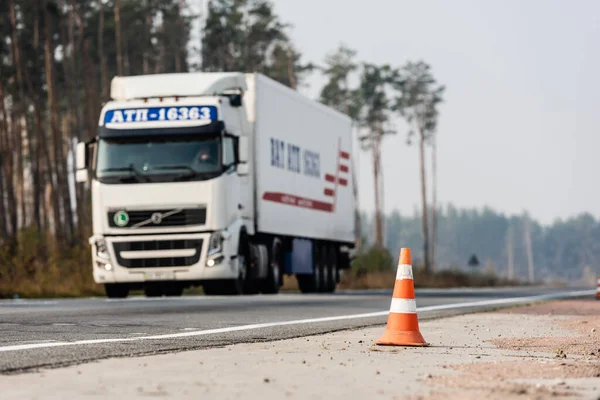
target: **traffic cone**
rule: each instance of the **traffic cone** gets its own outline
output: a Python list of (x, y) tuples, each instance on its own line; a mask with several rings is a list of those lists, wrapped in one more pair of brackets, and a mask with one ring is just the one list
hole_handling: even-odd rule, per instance
[(597, 282), (596, 296), (596, 300), (600, 300), (600, 277), (598, 277)]
[(430, 345), (424, 339), (419, 330), (414, 290), (414, 285), (410, 248), (402, 248), (399, 261), (391, 305), (386, 330), (376, 343), (378, 345), (403, 346), (426, 346)]

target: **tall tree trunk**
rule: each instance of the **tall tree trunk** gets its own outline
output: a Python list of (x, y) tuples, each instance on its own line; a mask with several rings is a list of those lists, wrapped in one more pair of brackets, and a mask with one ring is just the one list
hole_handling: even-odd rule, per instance
[(432, 206), (431, 210), (432, 224), (432, 235), (431, 233), (432, 240), (430, 245), (431, 249), (431, 266), (432, 270), (436, 270), (436, 257), (437, 235), (437, 139), (435, 135), (432, 138)]
[(44, 227), (42, 225), (41, 189), (40, 174), (40, 144), (42, 135), (41, 132), (41, 123), (39, 115), (40, 111), (39, 104), (34, 104), (33, 129), (33, 138), (35, 138), (35, 144), (34, 140), (30, 140), (30, 151), (32, 162), (32, 175), (33, 209), (34, 219), (37, 230), (41, 233)]
[(532, 248), (531, 231), (531, 224), (529, 216), (525, 214), (524, 225), (524, 239), (527, 258), (528, 265), (529, 281), (534, 283), (535, 276), (534, 269), (533, 252)]
[(2, 81), (0, 83), (0, 105), (2, 122), (0, 125), (0, 244), (4, 244), (9, 238), (10, 233), (9, 230), (9, 212), (8, 208), (5, 204), (5, 198), (7, 198), (9, 194), (7, 189), (9, 176), (6, 172), (7, 158), (10, 150), (4, 140), (8, 138), (8, 123), (6, 120), (6, 114), (4, 106), (3, 91)]
[(150, 72), (149, 61), (149, 56), (148, 52), (150, 48), (150, 41), (152, 22), (152, 18), (150, 0), (145, 0), (145, 30), (144, 34), (143, 57), (143, 63), (142, 70), (143, 74), (147, 74)]
[[(174, 50), (175, 70), (178, 73), (182, 71), (181, 58), (181, 39), (178, 30), (178, 26), (171, 26), (175, 33), (172, 37)], [(175, 20), (177, 24), (182, 23), (180, 16), (180, 11), (178, 8), (178, 14)]]
[(101, 110), (100, 100), (94, 94), (98, 92), (97, 81), (97, 70), (90, 54), (90, 44), (88, 39), (83, 40), (82, 53), (82, 62), (83, 68), (82, 79), (84, 82), (83, 89), (85, 101), (81, 105), (84, 109), (84, 123), (86, 134), (82, 139), (88, 140), (94, 137), (97, 130), (98, 116)]
[(429, 237), (428, 214), (426, 182), (425, 163), (425, 141), (424, 132), (419, 128), (420, 140), (419, 144), (420, 158), (420, 171), (421, 183), (422, 205), (422, 228), (423, 244), (424, 264), (425, 272), (431, 272), (431, 267), (429, 257)]
[(512, 224), (509, 224), (507, 235), (507, 248), (508, 268), (507, 275), (510, 280), (514, 279), (514, 260), (513, 229)]
[[(84, 91), (87, 101), (83, 106), (87, 109), (86, 122), (86, 133), (85, 140), (91, 139), (95, 134), (97, 127), (97, 119), (100, 112), (100, 107), (97, 96), (93, 94), (97, 92), (97, 79), (96, 81), (97, 72), (89, 50), (89, 41), (86, 39), (83, 44), (83, 69), (85, 72), (83, 77), (84, 83)], [(79, 232), (86, 235), (91, 234), (90, 225), (91, 227), (90, 194), (90, 190), (82, 190), (82, 194), (78, 209)]]
[(121, 32), (120, 9), (120, 0), (114, 0), (114, 9), (115, 31), (116, 53), (117, 71), (117, 75), (122, 76), (123, 74), (123, 66), (121, 42)]
[(375, 199), (375, 236), (374, 245), (379, 248), (383, 246), (383, 231), (381, 216), (380, 186), (380, 145), (381, 135), (380, 128), (377, 127), (372, 149), (373, 157), (373, 172)]
[(14, 186), (14, 170), (13, 155), (14, 147), (11, 140), (11, 125), (15, 123), (12, 120), (9, 126), (8, 119), (8, 115), (5, 104), (4, 95), (4, 89), (1, 81), (0, 83), (0, 111), (2, 115), (4, 135), (0, 135), (0, 140), (4, 140), (3, 148), (5, 149), (4, 157), (2, 159), (3, 166), (2, 164), (5, 179), (6, 201), (6, 205), (5, 210), (9, 237), (15, 237), (17, 232), (16, 204)]
[[(3, 159), (5, 155), (6, 151), (4, 148), (2, 139), (0, 142), (0, 193), (2, 194), (0, 197), (0, 246), (5, 244), (9, 237), (8, 232), (8, 219), (6, 213), (4, 198), (5, 189), (4, 188), (4, 176)], [(1, 133), (4, 130), (0, 130)]]
[[(47, 91), (48, 109), (50, 116), (51, 141), (53, 150), (54, 168), (50, 159), (48, 161), (49, 172), (51, 176), (49, 182), (56, 182), (52, 191), (52, 202), (54, 206), (54, 226), (56, 234), (58, 240), (65, 239), (66, 235), (61, 216), (61, 208), (66, 215), (66, 209), (64, 204), (60, 195), (62, 191), (63, 171), (61, 171), (60, 164), (64, 161), (62, 156), (62, 144), (60, 138), (58, 115), (57, 105), (55, 99), (53, 71), (53, 47), (51, 41), (52, 36), (51, 21), (51, 17), (47, 8), (44, 14), (45, 35), (44, 42), (45, 74)], [(69, 221), (64, 221), (66, 225)]]
[[(31, 155), (32, 171), (33, 215), (38, 232), (42, 232), (48, 227), (45, 223), (46, 215), (44, 203), (42, 200), (42, 186), (41, 182), (42, 170), (42, 158), (41, 147), (44, 140), (41, 112), (42, 108), (41, 95), (34, 90), (30, 74), (27, 69), (24, 69), (25, 81), (29, 97), (33, 103), (33, 127), (29, 142), (29, 154)], [(39, 9), (40, 3), (36, 1), (35, 8), (33, 47), (36, 54), (38, 53), (40, 44), (40, 26)], [(34, 62), (37, 68), (37, 58)], [(39, 251), (43, 254), (43, 248)]]
[(23, 72), (19, 39), (17, 28), (16, 14), (14, 0), (11, 0), (9, 7), (11, 30), (11, 37), (13, 57), (16, 70), (19, 98), (17, 103), (18, 115), (15, 115), (12, 121), (14, 130), (15, 148), (10, 151), (16, 156), (17, 162), (17, 177), (19, 212), (22, 226), (27, 224), (26, 215), (27, 217), (25, 191), (25, 175), (24, 160), (23, 131), (27, 139), (29, 130), (27, 124), (27, 107), (24, 93)]
[(294, 90), (298, 89), (297, 88), (297, 85), (294, 68), (294, 60), (293, 51), (290, 45), (287, 49), (288, 69), (288, 78), (290, 83), (290, 87)]
[(26, 130), (24, 132), (23, 124), (24, 114), (17, 115), (16, 112), (13, 121), (13, 125), (14, 145), (13, 152), (16, 158), (16, 176), (18, 213), (18, 221), (17, 226), (22, 227), (26, 226), (26, 222), (25, 189), (24, 164), (24, 157), (23, 134)]
[[(125, 76), (130, 75), (130, 71), (129, 52), (129, 43), (126, 39), (123, 44), (123, 72)], [(125, 38), (127, 38), (127, 29), (125, 32)]]
[(97, 45), (98, 57), (100, 64), (100, 78), (101, 96), (104, 101), (108, 98), (108, 75), (103, 43), (104, 25), (105, 12), (103, 2), (103, 0), (98, 0), (99, 20), (98, 36)]

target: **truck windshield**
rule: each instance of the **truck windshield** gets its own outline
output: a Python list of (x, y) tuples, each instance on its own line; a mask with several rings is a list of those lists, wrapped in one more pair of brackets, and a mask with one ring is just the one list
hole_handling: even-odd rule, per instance
[(158, 182), (211, 179), (219, 175), (222, 171), (220, 137), (216, 136), (206, 137), (199, 137), (182, 136), (178, 137), (106, 138), (100, 139), (98, 146), (96, 172), (96, 177), (99, 181), (107, 183), (129, 183)]

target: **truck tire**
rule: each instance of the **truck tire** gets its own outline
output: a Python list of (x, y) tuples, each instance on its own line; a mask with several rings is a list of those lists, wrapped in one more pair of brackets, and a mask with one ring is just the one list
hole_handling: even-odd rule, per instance
[(257, 270), (260, 263), (260, 251), (257, 244), (252, 244), (246, 240), (244, 245), (241, 241), (240, 244), (240, 248), (238, 256), (238, 260), (243, 260), (245, 271), (245, 277), (243, 293), (247, 295), (254, 295), (260, 293), (259, 280), (257, 277)]
[(229, 279), (225, 280), (215, 280), (205, 281), (203, 284), (203, 290), (206, 295), (240, 295), (244, 293), (244, 282), (239, 279)]
[(244, 294), (245, 284), (245, 280), (242, 276), (237, 279), (225, 280), (223, 283), (223, 293), (221, 294), (228, 295), (240, 295)]
[(267, 277), (260, 281), (260, 291), (264, 294), (276, 294), (279, 292), (281, 279), (281, 267), (283, 263), (283, 253), (282, 251), (283, 247), (281, 242), (279, 239), (275, 239), (271, 247), (271, 250), (268, 256), (268, 268)]
[(129, 292), (129, 286), (126, 284), (106, 284), (104, 285), (106, 296), (109, 298), (125, 298), (128, 296)]
[(205, 281), (202, 286), (203, 286), (203, 290), (205, 295), (213, 296), (214, 295), (221, 295), (223, 291), (221, 287), (223, 283), (219, 280), (213, 280), (211, 281)]
[(322, 287), (323, 279), (323, 260), (322, 256), (323, 250), (323, 246), (315, 244), (313, 252), (314, 269), (312, 274), (296, 274), (299, 288), (302, 293), (313, 293), (320, 292)]
[(337, 252), (335, 246), (327, 246), (326, 259), (326, 263), (324, 267), (324, 292), (329, 293), (334, 293), (336, 288), (337, 282)]

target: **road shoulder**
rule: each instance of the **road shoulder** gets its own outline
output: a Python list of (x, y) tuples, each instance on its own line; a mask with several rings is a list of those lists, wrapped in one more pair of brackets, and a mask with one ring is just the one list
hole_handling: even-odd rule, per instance
[(0, 391), (3, 399), (121, 398), (130, 397), (160, 397), (237, 399), (243, 396), (262, 399), (297, 398), (410, 398), (481, 399), (540, 398), (573, 396), (589, 399), (599, 399), (600, 392), (600, 301), (571, 300), (490, 312), (451, 317), (421, 322), (421, 332), (433, 346), (426, 348), (394, 348), (374, 346), (373, 341), (381, 334), (383, 327), (368, 328), (272, 342), (230, 345), (226, 347), (153, 356), (102, 360), (94, 363), (13, 376), (0, 376)]

